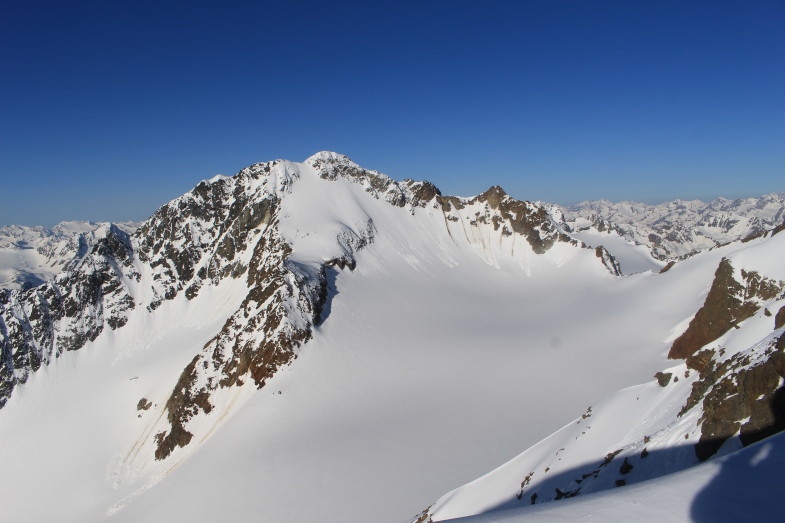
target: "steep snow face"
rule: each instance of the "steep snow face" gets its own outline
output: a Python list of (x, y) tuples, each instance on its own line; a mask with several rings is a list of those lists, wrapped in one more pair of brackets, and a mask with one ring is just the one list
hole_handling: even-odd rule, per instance
[[(497, 469), (443, 496), (420, 516), (419, 521), (439, 521), (515, 508), (520, 512), (501, 512), (496, 516), (489, 515), (487, 521), (517, 521), (516, 517), (526, 517), (528, 506), (633, 484), (685, 469), (720, 452), (725, 454), (785, 429), (785, 419), (783, 379), (785, 375), (785, 319), (777, 320), (774, 312), (785, 309), (785, 269), (781, 262), (785, 249), (785, 235), (779, 234), (742, 244), (734, 244), (683, 262), (659, 277), (665, 283), (680, 279), (682, 272), (703, 264), (709, 270), (722, 257), (701, 311), (712, 310), (704, 320), (699, 311), (674, 343), (674, 349), (692, 329), (700, 331), (689, 351), (680, 355), (687, 360), (656, 373), (647, 383), (623, 389), (590, 406), (580, 417)], [(540, 512), (530, 513), (536, 520)]]
[(730, 242), (747, 238), (781, 225), (785, 219), (785, 193), (772, 193), (761, 197), (732, 200), (719, 198), (709, 202), (679, 200), (653, 205), (631, 202), (614, 203), (606, 200), (584, 202), (570, 208), (560, 208), (570, 229), (577, 233), (585, 231), (594, 235), (610, 231), (636, 244), (645, 245), (655, 259), (663, 261), (678, 259)]
[[(0, 227), (0, 289), (9, 289), (14, 290), (30, 288), (51, 280), (57, 274), (73, 268), (103, 234), (99, 230), (109, 224), (86, 222), (61, 222), (50, 229), (42, 226), (30, 227), (15, 225)], [(115, 225), (121, 230), (130, 234), (136, 229), (138, 223), (128, 222)]]

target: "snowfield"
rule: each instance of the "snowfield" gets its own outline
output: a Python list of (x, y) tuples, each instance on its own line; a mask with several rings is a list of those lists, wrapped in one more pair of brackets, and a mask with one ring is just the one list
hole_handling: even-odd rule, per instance
[[(325, 270), (327, 300), (310, 339), (259, 390), (251, 380), (213, 392), (213, 411), (194, 416), (186, 425), (195, 438), (163, 460), (153, 459), (155, 435), (167, 424), (167, 401), (183, 370), (245, 305), (248, 286), (245, 276), (205, 281), (195, 298), (180, 293), (151, 309), (138, 305), (121, 328), (106, 330), (78, 350), (65, 352), (18, 385), (0, 414), (1, 521), (245, 521), (351, 523), (412, 521), (429, 506), (435, 521), (483, 513), (510, 503), (524, 472), (570, 442), (563, 470), (584, 464), (612, 445), (633, 443), (671, 421), (689, 393), (689, 379), (663, 389), (653, 374), (683, 364), (666, 358), (669, 348), (703, 304), (721, 258), (782, 280), (783, 234), (699, 252), (659, 275), (663, 262), (617, 235), (588, 231), (572, 233), (591, 248), (602, 244), (619, 259), (624, 276), (614, 276), (594, 251), (564, 238), (539, 254), (525, 236), (494, 223), (495, 204), (466, 198), (448, 208), (428, 199), (423, 205), (393, 204), (394, 189), (378, 190), (378, 178), (325, 177), (325, 168), (360, 168), (336, 153), (320, 153), (302, 163), (273, 162), (257, 192), (280, 201), (276, 222), (261, 223), (248, 236), (259, 242), (274, 226), (291, 250), (287, 261), (309, 274)], [(604, 521), (710, 519), (713, 514), (728, 514), (728, 470), (737, 475), (753, 499), (752, 477), (769, 477), (781, 462), (782, 436), (681, 473), (574, 500), (489, 514), (465, 521), (570, 521), (591, 517)], [(159, 269), (134, 258), (132, 270), (141, 276), (122, 280), (138, 304), (152, 303), (160, 286)], [(656, 440), (663, 449), (686, 444), (679, 426)], [(594, 434), (573, 444), (584, 429), (574, 423), (592, 406)], [(707, 494), (721, 500), (696, 516), (695, 500)], [(193, 226), (193, 235), (207, 245), (210, 225)], [(308, 317), (287, 309), (291, 323), (307, 328)], [(252, 265), (252, 245), (235, 258)], [(204, 185), (235, 183), (231, 177), (215, 177)], [(749, 322), (772, 321), (761, 312)], [(696, 419), (688, 416), (679, 422), (694, 427)], [(344, 258), (345, 268), (327, 261)]]

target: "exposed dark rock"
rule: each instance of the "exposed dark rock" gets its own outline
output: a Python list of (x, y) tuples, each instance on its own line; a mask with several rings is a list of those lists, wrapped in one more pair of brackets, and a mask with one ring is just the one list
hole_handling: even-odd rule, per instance
[(606, 466), (610, 464), (617, 455), (622, 452), (623, 449), (618, 449), (608, 454), (607, 454), (604, 459), (602, 463), (600, 465), (601, 468)]
[(632, 471), (634, 467), (633, 466), (629, 461), (626, 457), (620, 467), (619, 472), (624, 475), (625, 475)]
[(779, 309), (779, 310), (775, 316), (775, 329), (778, 329), (784, 326), (785, 326), (785, 306), (784, 306)]
[(517, 496), (518, 501), (519, 500), (521, 499), (526, 488), (529, 484), (534, 474), (534, 472), (533, 471), (528, 474), (527, 475), (521, 483), (520, 486), (520, 491)]
[(779, 386), (781, 379), (785, 377), (785, 355), (774, 341), (764, 354), (764, 358), (751, 365), (748, 355), (739, 354), (717, 363), (713, 358), (703, 366), (700, 380), (695, 381), (690, 396), (680, 415), (701, 402), (703, 411), (700, 422), (701, 436), (695, 447), (696, 456), (702, 461), (714, 455), (726, 440), (738, 433), (744, 446), (785, 429), (785, 392)]
[(418, 515), (418, 517), (412, 522), (415, 523), (432, 523), (432, 519), (430, 515), (430, 507), (428, 507), (428, 508)]
[(596, 256), (601, 259), (603, 263), (608, 270), (612, 274), (616, 276), (621, 276), (622, 273), (620, 265), (616, 259), (603, 246), (598, 246), (595, 250)]
[(740, 239), (742, 243), (746, 243), (758, 238), (764, 237), (767, 233), (767, 231), (763, 230), (757, 230), (759, 231), (754, 231), (744, 238)]
[(688, 358), (703, 346), (715, 340), (740, 322), (752, 316), (760, 307), (752, 298), (770, 299), (783, 290), (783, 283), (770, 281), (754, 272), (741, 271), (746, 284), (739, 283), (734, 277), (734, 270), (728, 259), (722, 258), (704, 304), (690, 323), (686, 331), (674, 341), (668, 355), (672, 359)]
[(772, 230), (772, 236), (773, 236), (785, 230), (785, 222), (783, 222), (783, 223), (779, 225)]
[[(501, 187), (493, 186), (483, 193), (467, 201), (468, 206), (477, 203), (486, 203), (489, 210), (499, 211), (499, 216), (492, 222), (497, 231), (503, 222), (514, 233), (523, 235), (536, 253), (541, 254), (547, 251), (556, 241), (571, 241), (566, 235), (561, 234), (545, 208), (509, 197)], [(490, 220), (490, 216), (480, 215), (477, 221), (481, 223)]]
[(405, 180), (405, 182), (412, 191), (412, 194), (414, 198), (414, 204), (420, 206), (432, 200), (437, 196), (441, 196), (441, 192), (436, 186), (431, 183), (426, 181), (420, 182), (415, 182), (411, 180)]
[(141, 411), (142, 410), (147, 410), (152, 406), (152, 402), (148, 400), (145, 398), (141, 398), (137, 404), (137, 410)]
[(662, 387), (664, 387), (668, 385), (671, 379), (672, 375), (672, 373), (657, 372), (654, 376), (657, 380), (658, 384)]
[(337, 267), (342, 270), (348, 267), (352, 272), (356, 267), (356, 263), (353, 257), (343, 256), (345, 257), (335, 258), (325, 262), (325, 265), (331, 267)]
[(674, 260), (670, 261), (658, 272), (661, 274), (662, 274), (669, 271), (676, 263)]
[(563, 491), (557, 488), (555, 490), (555, 495), (554, 500), (558, 500), (566, 498), (576, 497), (580, 492), (580, 488), (570, 491)]
[[(258, 240), (253, 252), (247, 276), (249, 291), (239, 310), (227, 321), (219, 334), (206, 344), (203, 350), (182, 373), (166, 405), (167, 417), (170, 427), (161, 437), (156, 437), (156, 459), (166, 459), (174, 449), (190, 444), (192, 434), (187, 430), (188, 421), (201, 413), (209, 413), (213, 407), (209, 400), (213, 391), (219, 388), (238, 386), (248, 378), (260, 389), (282, 367), (291, 363), (296, 356), (294, 350), (311, 337), (311, 326), (320, 322), (322, 310), (327, 298), (327, 282), (324, 265), (318, 272), (287, 260), (292, 249), (279, 237), (275, 215), (270, 225)], [(288, 320), (289, 309), (282, 304), (290, 299), (297, 304), (292, 309), (301, 312), (306, 323), (304, 328), (295, 328)], [(332, 265), (353, 267), (354, 257), (348, 254), (345, 258), (336, 259)], [(351, 246), (363, 245), (370, 239), (346, 240)]]

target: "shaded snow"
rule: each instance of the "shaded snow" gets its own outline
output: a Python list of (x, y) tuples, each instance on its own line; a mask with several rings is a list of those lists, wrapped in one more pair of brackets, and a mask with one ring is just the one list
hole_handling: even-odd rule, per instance
[(584, 521), (660, 523), (664, 521), (690, 521), (698, 523), (711, 523), (719, 521), (775, 521), (781, 519), (781, 507), (778, 501), (781, 494), (781, 476), (785, 463), (785, 434), (778, 434), (768, 439), (720, 458), (680, 472), (639, 484), (538, 506), (496, 512), (483, 515), (449, 520), (462, 523), (567, 522)]

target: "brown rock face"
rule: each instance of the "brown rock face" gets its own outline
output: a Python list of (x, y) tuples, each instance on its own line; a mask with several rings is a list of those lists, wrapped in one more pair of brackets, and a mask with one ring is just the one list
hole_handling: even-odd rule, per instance
[(734, 279), (734, 269), (728, 259), (723, 258), (718, 267), (711, 287), (703, 305), (682, 335), (675, 340), (667, 356), (672, 359), (688, 358), (703, 346), (717, 339), (734, 326), (753, 315), (759, 309), (759, 305), (752, 298), (771, 299), (783, 290), (783, 282), (776, 282), (760, 276), (759, 273), (742, 271), (743, 284)]
[[(558, 241), (570, 241), (569, 237), (559, 233), (550, 218), (546, 209), (524, 201), (517, 200), (508, 196), (506, 192), (499, 186), (493, 186), (483, 193), (468, 201), (469, 205), (478, 202), (487, 204), (488, 208), (499, 211), (500, 216), (493, 216), (492, 221), (494, 229), (509, 225), (511, 232), (522, 235), (526, 238), (535, 253), (540, 254), (544, 253)], [(481, 221), (486, 217), (480, 216), (477, 221)]]
[(773, 361), (769, 360), (763, 364), (729, 375), (714, 386), (703, 401), (704, 415), (700, 440), (696, 447), (696, 456), (703, 461), (712, 456), (727, 439), (738, 433), (741, 443), (746, 446), (785, 429), (785, 389), (778, 388), (779, 381), (782, 376), (777, 372)]
[(782, 231), (785, 230), (785, 220), (784, 222), (776, 227), (772, 230), (772, 236), (777, 234)]
[(775, 329), (778, 329), (784, 326), (785, 326), (785, 306), (782, 306), (778, 312), (775, 317)]
[(661, 387), (663, 387), (667, 386), (670, 382), (673, 373), (669, 373), (657, 372), (654, 377), (657, 379), (658, 383)]
[[(215, 407), (211, 402), (211, 395), (216, 389), (242, 385), (249, 378), (259, 389), (281, 367), (290, 363), (295, 357), (295, 349), (311, 337), (310, 325), (303, 329), (292, 328), (287, 323), (286, 309), (282, 304), (285, 299), (297, 299), (302, 310), (309, 315), (313, 323), (317, 323), (327, 294), (325, 272), (313, 275), (312, 280), (298, 274), (287, 261), (291, 249), (280, 239), (273, 225), (255, 247), (248, 275), (249, 291), (239, 311), (229, 318), (219, 334), (214, 337), (183, 371), (166, 404), (167, 416), (170, 428), (157, 434), (155, 438), (156, 447), (155, 458), (161, 460), (169, 456), (175, 448), (187, 446), (194, 435), (185, 428), (189, 421), (202, 412), (208, 415)], [(296, 285), (287, 285), (287, 279), (290, 275)]]

